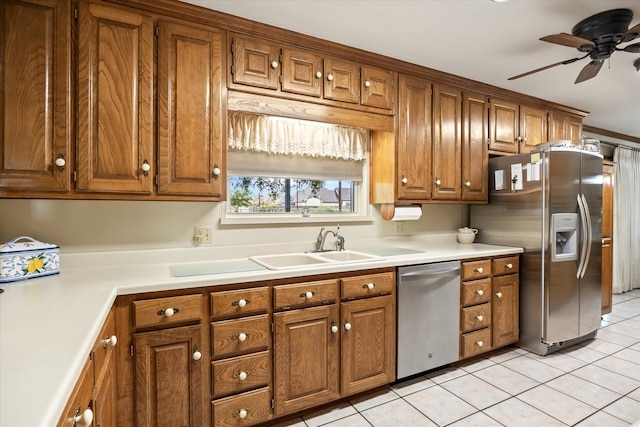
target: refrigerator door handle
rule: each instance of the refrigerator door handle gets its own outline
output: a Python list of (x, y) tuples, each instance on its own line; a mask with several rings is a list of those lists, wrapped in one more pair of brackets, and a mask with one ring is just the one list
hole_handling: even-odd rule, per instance
[(577, 198), (580, 214), (580, 218), (582, 237), (581, 235), (582, 245), (580, 259), (576, 275), (577, 280), (581, 277), (582, 272), (585, 262), (587, 247), (586, 239), (589, 234), (587, 223), (586, 216), (585, 208), (583, 202), (582, 195), (578, 193)]
[(591, 217), (589, 208), (588, 203), (583, 193), (581, 196), (585, 212), (587, 227), (587, 236), (586, 236), (589, 240), (585, 239), (584, 244), (587, 249), (583, 267), (582, 268), (582, 272), (579, 278), (583, 278), (585, 274), (590, 260), (592, 241), (592, 228)]

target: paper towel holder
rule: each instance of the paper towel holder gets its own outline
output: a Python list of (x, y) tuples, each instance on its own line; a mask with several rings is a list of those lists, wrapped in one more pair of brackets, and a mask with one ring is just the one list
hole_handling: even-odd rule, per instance
[(393, 220), (396, 213), (396, 207), (410, 207), (422, 209), (421, 205), (396, 205), (392, 203), (386, 203), (381, 205), (381, 214), (383, 219), (389, 221)]

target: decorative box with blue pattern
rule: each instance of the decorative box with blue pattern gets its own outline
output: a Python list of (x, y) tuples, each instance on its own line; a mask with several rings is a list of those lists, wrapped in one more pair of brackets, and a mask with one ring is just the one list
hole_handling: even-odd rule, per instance
[(57, 245), (40, 242), (30, 237), (24, 236), (20, 236), (4, 244), (0, 245), (0, 283), (10, 282), (51, 275), (59, 273), (59, 248)]

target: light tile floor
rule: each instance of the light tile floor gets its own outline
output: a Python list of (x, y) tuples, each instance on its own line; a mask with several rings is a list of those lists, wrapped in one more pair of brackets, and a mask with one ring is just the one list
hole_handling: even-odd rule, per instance
[(604, 316), (596, 338), (543, 357), (516, 347), (508, 347), (461, 365), (441, 369), (420, 377), (392, 385), (381, 391), (292, 420), (277, 424), (278, 427), (410, 427), (449, 426), (453, 427), (514, 426), (542, 426), (619, 427), (640, 424), (640, 288), (629, 292), (613, 296), (613, 312)]

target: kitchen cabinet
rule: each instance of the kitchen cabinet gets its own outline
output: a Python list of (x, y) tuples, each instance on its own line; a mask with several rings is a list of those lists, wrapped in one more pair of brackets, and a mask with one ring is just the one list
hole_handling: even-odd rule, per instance
[(368, 390), (395, 381), (396, 343), (395, 276), (392, 272), (383, 273), (345, 278), (341, 280), (342, 293), (341, 314), (342, 323), (341, 376), (342, 395), (349, 395)]
[[(401, 75), (399, 79), (399, 101), (397, 117), (398, 125), (395, 157), (396, 165), (396, 200), (403, 202), (420, 202), (431, 199), (432, 174), (431, 165), (432, 134), (431, 130), (432, 116), (432, 83), (426, 80), (409, 76)], [(374, 162), (386, 163), (390, 160), (386, 158), (375, 158)], [(393, 170), (395, 165), (391, 164), (387, 168)], [(373, 176), (374, 184), (377, 177)]]
[(0, 3), (0, 19), (1, 24), (0, 40), (0, 190), (29, 190), (36, 189), (54, 192), (67, 192), (70, 188), (70, 173), (72, 169), (71, 78), (71, 9), (68, 0), (21, 0)]
[(267, 313), (270, 307), (269, 287), (262, 286), (255, 288), (248, 288), (210, 293), (211, 322), (211, 387), (212, 425), (217, 426), (240, 425), (251, 425), (269, 420), (273, 415), (271, 404), (271, 390), (272, 380), (271, 323)]
[(514, 101), (497, 98), (490, 98), (490, 131), (489, 150), (498, 152), (502, 154), (509, 153), (513, 154), (530, 152), (537, 144), (547, 141), (547, 111), (545, 107), (518, 103)]
[(112, 427), (117, 426), (116, 420), (115, 359), (113, 350), (117, 343), (117, 337), (115, 333), (115, 316), (113, 310), (108, 314), (82, 370), (60, 420), (57, 426), (62, 427), (89, 426)]
[(136, 426), (203, 426), (204, 404), (203, 388), (204, 376), (203, 343), (201, 325), (198, 323), (202, 315), (202, 296), (197, 294), (134, 301), (130, 308), (133, 312), (133, 326), (136, 330), (132, 342), (133, 348), (135, 381), (134, 394)]
[(604, 159), (603, 164), (602, 216), (602, 290), (601, 294), (602, 314), (610, 313), (612, 309), (612, 273), (613, 251), (613, 241), (614, 237), (613, 232), (614, 198), (615, 174), (615, 163)]
[[(288, 301), (293, 298), (304, 298), (310, 301), (289, 306), (290, 310), (274, 313), (274, 364), (275, 414), (280, 415), (308, 408), (392, 382), (395, 378), (395, 303), (394, 296), (395, 276), (392, 271), (372, 274), (346, 277), (340, 279), (289, 285), (284, 291), (292, 296), (283, 300)], [(337, 300), (339, 284), (341, 288), (341, 302)], [(284, 306), (274, 301), (275, 308)], [(310, 289), (317, 289), (321, 286), (320, 293)]]
[(565, 140), (576, 141), (582, 139), (582, 117), (572, 114), (551, 110), (549, 113), (549, 141)]
[[(299, 283), (274, 287), (274, 307), (286, 309), (273, 315), (274, 329), (274, 409), (276, 416), (304, 409), (336, 399), (340, 396), (339, 382), (340, 340), (340, 329), (338, 281), (334, 279), (313, 282)], [(300, 307), (294, 310), (285, 310), (290, 307)]]
[(258, 92), (300, 100), (324, 101), (348, 108), (370, 107), (389, 111), (393, 109), (395, 72), (358, 63), (353, 61), (319, 53), (315, 51), (293, 48), (282, 44), (246, 35), (234, 34), (232, 44), (231, 89), (248, 90), (252, 87), (259, 89)]
[(433, 129), (432, 152), (432, 180), (433, 184), (432, 199), (437, 200), (461, 200), (461, 153), (462, 139), (461, 135), (462, 119), (462, 91), (454, 87), (437, 84), (433, 86)]
[(489, 100), (487, 96), (479, 93), (463, 92), (462, 115), (463, 119), (462, 134), (462, 167), (461, 171), (462, 185), (462, 201), (487, 203), (488, 199), (488, 148), (487, 144), (488, 136), (488, 110)]
[(514, 256), (492, 258), (464, 261), (461, 268), (460, 358), (465, 359), (518, 341), (519, 337), (519, 256)]
[(78, 13), (78, 107), (77, 190), (96, 192), (118, 192), (151, 194), (153, 187), (153, 177), (155, 173), (153, 131), (154, 116), (153, 91), (154, 26), (152, 17), (141, 12), (111, 5), (80, 2)]
[(226, 166), (226, 117), (222, 91), (224, 63), (223, 51), (224, 33), (214, 28), (163, 19), (158, 22), (158, 165), (158, 194), (202, 195), (218, 200), (226, 199), (226, 174), (222, 171)]

